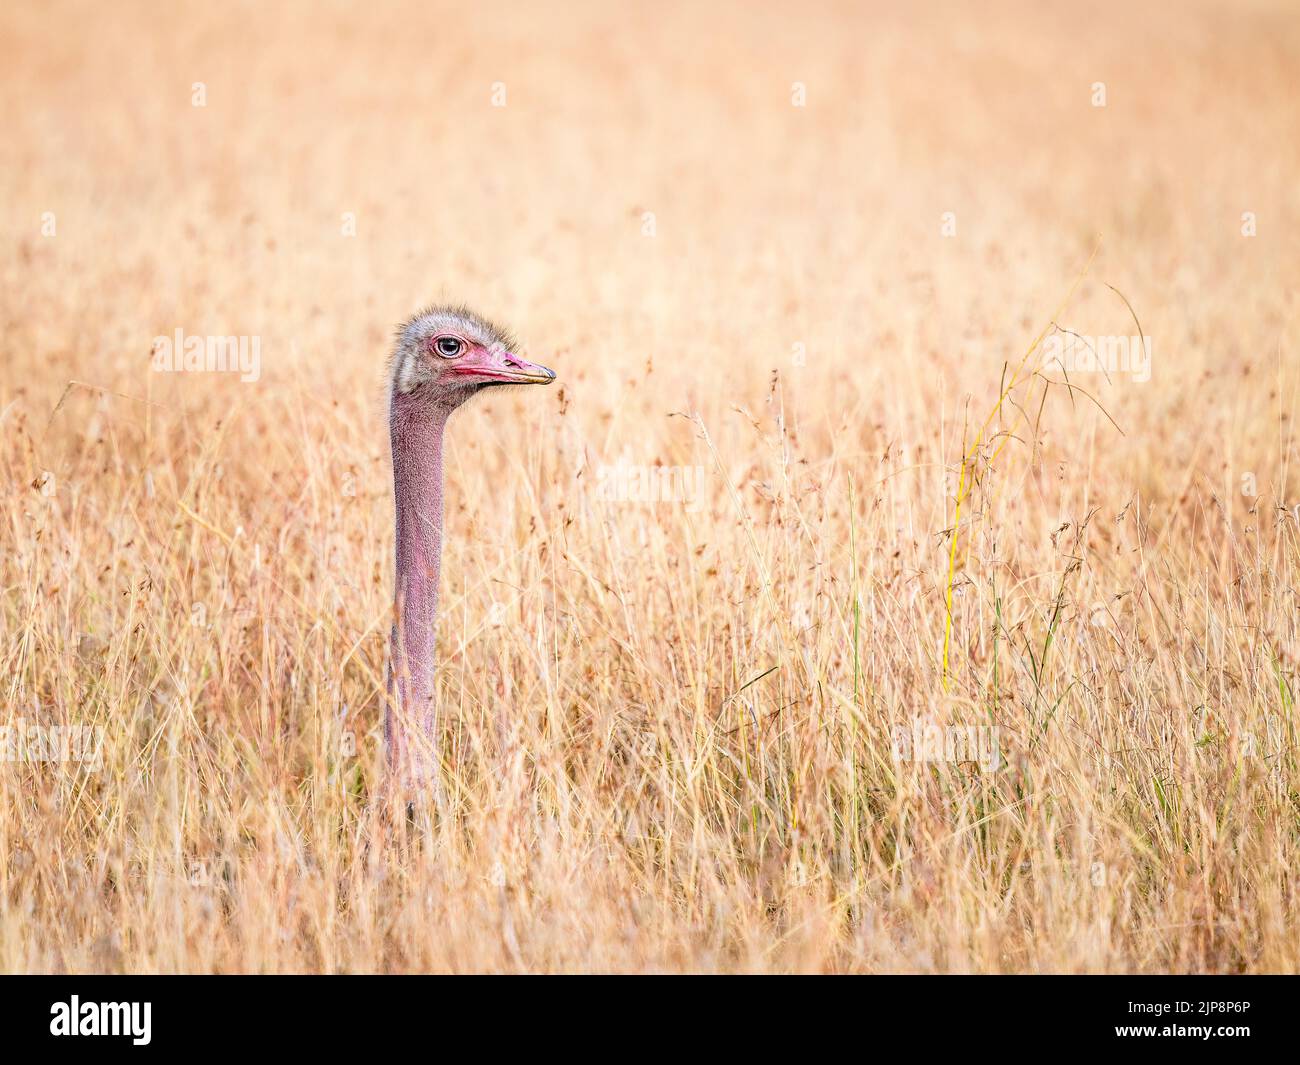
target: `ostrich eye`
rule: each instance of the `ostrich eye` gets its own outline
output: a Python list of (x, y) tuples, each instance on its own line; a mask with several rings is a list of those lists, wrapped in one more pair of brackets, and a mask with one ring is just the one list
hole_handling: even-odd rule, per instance
[(453, 358), (461, 354), (464, 346), (462, 341), (455, 337), (449, 336), (440, 336), (435, 343), (435, 349), (437, 354), (445, 358)]

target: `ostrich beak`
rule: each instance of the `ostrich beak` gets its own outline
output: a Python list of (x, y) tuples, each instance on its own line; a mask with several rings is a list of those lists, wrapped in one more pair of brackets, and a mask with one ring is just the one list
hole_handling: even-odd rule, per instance
[(530, 362), (517, 355), (505, 354), (502, 359), (508, 364), (503, 370), (503, 375), (502, 379), (522, 383), (549, 384), (556, 379), (556, 372), (542, 365)]
[(529, 361), (517, 355), (504, 351), (490, 351), (484, 353), (484, 358), (466, 362), (456, 367), (454, 372), (458, 375), (465, 375), (486, 383), (549, 384), (557, 378), (555, 372), (544, 366)]

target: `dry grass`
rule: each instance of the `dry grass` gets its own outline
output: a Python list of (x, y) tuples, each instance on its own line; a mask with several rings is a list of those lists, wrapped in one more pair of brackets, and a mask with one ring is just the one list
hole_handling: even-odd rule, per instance
[[(1300, 814), (1293, 696), (1297, 663), (1296, 389), (1300, 22), (1291, 4), (998, 6), (991, 14), (819, 4), (616, 10), (610, 5), (400, 7), (368, 5), (5, 5), (0, 21), (3, 114), (0, 418), (4, 720), (101, 726), (103, 763), (0, 765), (0, 969), (97, 971), (730, 970), (897, 971), (1296, 971)], [(564, 386), (481, 401), (452, 424), (441, 652), (445, 803), (420, 830), (389, 832), (375, 798), (392, 546), (381, 368), (392, 323), (435, 298), (459, 298), (513, 325)], [(1125, 294), (1153, 343), (1152, 378), (1073, 376), (1106, 409), (1033, 375), (1017, 384), (972, 456), (954, 560), (949, 686), (942, 676), (949, 557), (962, 459), (1010, 375), (1089, 259), (1101, 247), (1059, 325), (1087, 336), (1133, 332)], [(261, 336), (261, 379), (150, 372), (151, 339), (175, 331)], [(898, 759), (895, 736), (921, 723), (995, 729), (1003, 765)], [(600, 469), (618, 461), (704, 470), (693, 505), (609, 499)]]

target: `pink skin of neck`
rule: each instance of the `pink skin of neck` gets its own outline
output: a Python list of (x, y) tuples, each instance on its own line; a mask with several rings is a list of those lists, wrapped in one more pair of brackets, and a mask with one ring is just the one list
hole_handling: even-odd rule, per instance
[(391, 764), (407, 766), (417, 781), (427, 780), (431, 769), (429, 751), (412, 750), (411, 733), (431, 739), (434, 725), (434, 641), (440, 574), (443, 515), (443, 436), (450, 408), (428, 407), (410, 395), (394, 391), (391, 402), (390, 418), (396, 521), (396, 556), (395, 621), (392, 633), (393, 672), (390, 681), (390, 691), (395, 683), (397, 704), (408, 720), (398, 726), (390, 707), (385, 716), (385, 739)]
[(465, 354), (453, 361), (430, 354), (429, 345), (449, 333), (441, 328), (414, 352), (399, 352), (399, 359), (415, 360), (410, 378), (397, 377), (390, 398), (390, 430), (394, 483), (396, 539), (395, 618), (391, 636), (392, 661), (384, 732), (390, 767), (395, 777), (415, 789), (426, 788), (435, 778), (435, 640), (443, 531), (443, 439), (450, 412), (481, 390), (494, 384), (550, 383), (556, 374), (498, 347), (466, 339)]

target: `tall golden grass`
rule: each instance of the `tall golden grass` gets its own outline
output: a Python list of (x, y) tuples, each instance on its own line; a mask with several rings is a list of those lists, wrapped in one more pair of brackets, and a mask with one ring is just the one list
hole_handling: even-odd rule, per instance
[[(1298, 557), (1295, 458), (1300, 23), (1291, 4), (913, 5), (157, 5), (6, 5), (0, 15), (0, 154), (3, 722), (102, 728), (101, 764), (21, 760), (0, 764), (0, 968), (7, 971), (1295, 971), (1300, 828), (1295, 713)], [(407, 827), (384, 813), (380, 733), (393, 546), (381, 370), (392, 323), (436, 299), (461, 300), (514, 326), (562, 387), (489, 397), (452, 422), (440, 656), (442, 800)], [(261, 337), (261, 377), (152, 371), (151, 342), (175, 331)], [(1152, 340), (1151, 375), (1047, 372), (1035, 337), (1133, 335)], [(679, 470), (668, 500), (625, 499), (609, 471)], [(949, 728), (998, 747), (996, 760), (915, 743)]]

